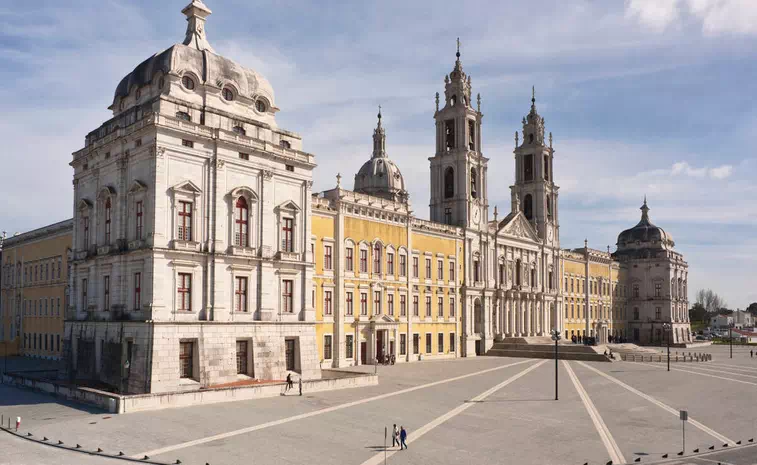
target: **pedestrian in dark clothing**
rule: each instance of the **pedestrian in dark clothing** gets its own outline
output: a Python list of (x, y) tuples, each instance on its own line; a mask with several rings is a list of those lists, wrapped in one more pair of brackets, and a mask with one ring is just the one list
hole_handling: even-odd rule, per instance
[(403, 426), (401, 426), (400, 429), (400, 448), (402, 449), (406, 449), (408, 448), (406, 443), (407, 433)]
[(293, 383), (291, 374), (290, 372), (287, 376), (286, 381), (286, 388), (285, 392), (287, 392), (291, 389), (293, 388)]
[(400, 438), (399, 440), (400, 433), (398, 429), (396, 424), (393, 425), (392, 440), (392, 447), (399, 446), (400, 446)]
[(302, 389), (303, 385), (302, 381), (302, 377), (300, 377), (298, 381), (299, 391), (299, 395), (302, 396)]
[(750, 350), (750, 358), (753, 358), (754, 353), (753, 350)]

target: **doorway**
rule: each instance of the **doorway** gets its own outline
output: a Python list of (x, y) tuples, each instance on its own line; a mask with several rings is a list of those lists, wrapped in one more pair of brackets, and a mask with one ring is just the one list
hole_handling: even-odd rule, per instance
[(360, 363), (365, 366), (367, 359), (367, 342), (363, 341), (361, 342), (360, 343)]
[(295, 339), (285, 339), (286, 350), (286, 371), (295, 371), (296, 368), (295, 363)]
[(376, 330), (376, 359), (381, 360), (384, 354), (384, 330)]

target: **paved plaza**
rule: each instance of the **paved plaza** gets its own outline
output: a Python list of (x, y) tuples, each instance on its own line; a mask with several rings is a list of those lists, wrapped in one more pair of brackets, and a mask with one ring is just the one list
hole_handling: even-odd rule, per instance
[[(757, 461), (757, 447), (748, 446), (750, 438), (757, 436), (757, 358), (750, 359), (748, 349), (737, 348), (731, 360), (726, 346), (698, 350), (714, 354), (712, 363), (673, 363), (670, 374), (662, 363), (559, 362), (559, 401), (554, 400), (554, 361), (485, 357), (379, 367), (380, 385), (348, 390), (119, 415), (110, 415), (81, 405), (57, 402), (51, 396), (0, 386), (0, 415), (23, 418), (22, 430), (94, 451), (100, 446), (104, 451), (168, 462), (179, 459), (185, 464), (323, 464), (376, 465), (384, 463), (384, 427), (397, 423), (409, 431), (409, 450), (401, 451), (390, 447), (385, 456), (388, 464), (525, 463), (544, 464), (623, 463), (649, 463), (754, 465)], [(108, 464), (115, 460), (59, 450), (0, 433), (0, 464)], [(686, 430), (686, 457), (676, 456), (682, 447), (682, 425), (677, 413), (680, 408), (690, 412)], [(695, 449), (711, 455), (694, 455)]]

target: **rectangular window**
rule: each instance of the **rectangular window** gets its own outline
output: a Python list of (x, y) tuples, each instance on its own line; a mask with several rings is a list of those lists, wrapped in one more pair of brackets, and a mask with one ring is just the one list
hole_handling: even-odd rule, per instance
[(293, 302), (293, 280), (282, 280), (282, 300), (283, 312), (288, 313), (294, 313)]
[(247, 312), (248, 310), (247, 298), (248, 294), (248, 277), (236, 277), (235, 296), (235, 311), (240, 312)]
[(332, 315), (332, 291), (328, 290), (324, 292), (324, 314), (327, 315)]
[(330, 335), (324, 335), (324, 346), (323, 350), (324, 354), (324, 359), (328, 360), (332, 359), (332, 336)]
[(406, 334), (400, 334), (400, 345), (399, 349), (400, 351), (400, 355), (406, 355), (407, 351), (407, 346), (406, 348), (407, 343), (406, 339)]
[(444, 300), (442, 296), (439, 296), (438, 299), (438, 318), (443, 318), (443, 300)]
[(360, 253), (360, 263), (359, 272), (362, 273), (367, 273), (367, 255), (368, 251), (361, 248)]
[(178, 289), (177, 287), (178, 310), (183, 311), (191, 311), (191, 295), (192, 275), (188, 273), (179, 273), (178, 276)]
[(179, 201), (178, 226), (178, 239), (184, 241), (192, 241), (192, 214), (193, 202)]
[(656, 307), (655, 310), (655, 319), (657, 320), (661, 320), (662, 317), (661, 312), (661, 307)]
[(413, 334), (413, 354), (419, 354), (419, 343), (420, 341), (419, 334), (415, 333), (417, 334)]
[(59, 297), (56, 300), (56, 316), (60, 316), (60, 307), (61, 301)]
[(406, 295), (402, 294), (400, 296), (400, 316), (404, 317), (407, 314), (406, 309)]
[(406, 255), (400, 255), (400, 276), (404, 278), (407, 274), (407, 268)]
[(346, 335), (345, 340), (345, 358), (350, 359), (354, 358), (354, 336), (352, 335)]
[(194, 344), (191, 342), (180, 342), (180, 353), (179, 357), (180, 361), (180, 378), (193, 378), (193, 348)]
[(56, 335), (56, 351), (60, 351), (60, 334)]
[(324, 270), (332, 270), (332, 246), (330, 245), (325, 245), (324, 248)]
[(141, 309), (141, 273), (134, 273), (134, 310), (138, 310)]
[(452, 209), (450, 208), (445, 208), (444, 213), (444, 223), (450, 225), (452, 224)]
[(374, 298), (373, 315), (377, 315), (381, 313), (381, 291), (374, 291)]
[(373, 251), (373, 274), (377, 274), (381, 273), (381, 262), (382, 250), (380, 244), (375, 244)]
[(143, 232), (143, 201), (137, 201), (135, 207), (136, 215), (136, 219), (135, 223), (136, 227), (136, 231), (135, 236), (137, 240), (141, 240)]
[(449, 151), (455, 148), (455, 137), (454, 120), (446, 120), (444, 128), (445, 128), (445, 145), (446, 151)]
[(293, 239), (294, 235), (293, 220), (292, 218), (283, 218), (282, 225), (282, 251), (287, 252), (294, 252), (294, 244)]
[(474, 282), (480, 282), (480, 263), (477, 259), (476, 261), (475, 259), (473, 268), (474, 276)]
[(415, 295), (413, 297), (413, 316), (418, 317), (419, 315), (419, 296)]
[(429, 354), (432, 353), (432, 335), (431, 333), (427, 333), (425, 339), (425, 344), (426, 348), (425, 353)]
[(661, 283), (656, 283), (655, 286), (655, 297), (659, 298), (661, 295), (662, 287)]
[(440, 353), (444, 353), (444, 334), (442, 333), (438, 333), (438, 345), (437, 352)]
[(241, 374), (245, 375), (248, 374), (248, 341), (236, 341), (236, 358), (237, 374)]
[(295, 168), (293, 165), (285, 165), (285, 169), (290, 172), (294, 172)]
[(86, 216), (82, 218), (83, 228), (83, 246), (84, 250), (88, 250), (89, 248), (89, 217)]
[(456, 281), (455, 280), (455, 263), (451, 261), (449, 263), (449, 280), (452, 282)]
[(394, 294), (390, 292), (387, 296), (388, 309), (388, 313), (390, 316), (394, 316)]
[(443, 260), (438, 260), (437, 280), (443, 280), (444, 278), (443, 274), (444, 264)]
[(361, 293), (360, 296), (360, 314), (363, 315), (367, 315), (367, 293)]
[(182, 146), (192, 148), (194, 147), (194, 142), (189, 140), (183, 139), (182, 142)]
[(633, 284), (633, 288), (632, 289), (634, 298), (639, 298), (640, 290), (639, 284)]
[[(103, 281), (103, 311), (108, 311), (110, 308), (110, 276), (104, 276)], [(47, 309), (45, 309), (45, 313), (47, 313)]]
[(425, 279), (432, 279), (431, 263), (431, 259), (426, 257), (425, 262)]
[(419, 277), (419, 258), (417, 257), (413, 257), (413, 278), (417, 278), (416, 279)]
[(532, 153), (524, 156), (523, 160), (524, 166), (524, 181), (528, 182), (529, 181), (533, 181), (534, 177), (534, 168), (533, 166), (534, 162)]
[(387, 253), (387, 274), (390, 275), (394, 275), (395, 271), (394, 270), (394, 254), (392, 253)]
[(243, 160), (249, 160), (249, 155), (248, 153), (244, 153), (240, 152), (239, 154), (239, 158)]
[(454, 353), (456, 349), (456, 340), (455, 333), (450, 333), (449, 338), (449, 351), (450, 353)]
[(450, 297), (449, 302), (449, 316), (450, 318), (454, 318), (456, 314), (455, 298), (454, 297)]
[(346, 315), (351, 316), (354, 314), (353, 301), (353, 293), (351, 292), (347, 292), (346, 295)]
[(346, 271), (350, 271), (350, 272), (354, 271), (354, 249), (352, 248), (348, 248), (346, 249), (345, 260), (345, 267)]

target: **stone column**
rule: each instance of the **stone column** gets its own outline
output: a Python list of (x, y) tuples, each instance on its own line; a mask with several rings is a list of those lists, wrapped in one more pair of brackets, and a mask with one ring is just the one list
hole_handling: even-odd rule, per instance
[(533, 314), (532, 310), (532, 306), (533, 302), (529, 294), (525, 302), (525, 336), (532, 336), (532, 314)]

